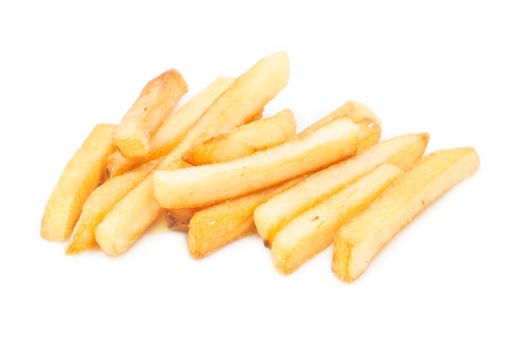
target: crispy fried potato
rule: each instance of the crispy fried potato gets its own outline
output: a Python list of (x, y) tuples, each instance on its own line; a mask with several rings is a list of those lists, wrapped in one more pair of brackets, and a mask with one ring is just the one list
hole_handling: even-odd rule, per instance
[(41, 226), (41, 236), (45, 239), (55, 241), (62, 241), (68, 238), (80, 214), (83, 205), (90, 193), (94, 190), (104, 177), (104, 170), (108, 156), (114, 149), (112, 135), (115, 126), (106, 124), (98, 124), (91, 132), (80, 148), (70, 160), (64, 170), (47, 203), (44, 213)]
[(303, 131), (301, 134), (309, 134), (314, 131), (332, 121), (339, 118), (350, 118), (353, 122), (359, 126), (358, 143), (357, 154), (361, 153), (365, 150), (378, 143), (381, 135), (381, 125), (379, 120), (375, 113), (368, 107), (363, 104), (351, 101), (349, 101), (337, 109), (315, 123)]
[(190, 221), (193, 216), (199, 209), (189, 208), (184, 209), (173, 209), (166, 211), (165, 215), (168, 227), (172, 230), (179, 231), (183, 231), (187, 232), (189, 228)]
[(254, 219), (258, 232), (267, 245), (271, 246), (274, 234), (293, 218), (340, 190), (351, 182), (383, 163), (388, 162), (395, 165), (404, 170), (410, 168), (423, 154), (428, 141), (428, 134), (408, 134), (379, 143), (356, 157), (346, 160), (314, 174), (301, 183), (277, 195), (257, 208), (254, 213)]
[(291, 139), (295, 135), (296, 125), (294, 117), (291, 111), (286, 109), (269, 118), (259, 120), (239, 127), (226, 134), (223, 134), (209, 140), (189, 150), (183, 157), (185, 161), (195, 166), (214, 163), (225, 162), (240, 158), (268, 148), (276, 146)]
[(278, 184), (292, 178), (324, 167), (353, 155), (356, 151), (358, 127), (348, 119), (337, 119), (310, 134), (269, 149), (255, 153), (249, 156), (228, 162), (194, 167), (172, 171), (154, 171), (154, 189), (155, 197), (160, 206), (166, 208), (186, 208), (206, 206), (228, 199), (236, 197)]
[[(208, 86), (192, 98), (179, 109), (172, 112), (150, 139), (150, 150), (146, 156), (135, 158), (126, 158), (117, 149), (109, 158), (107, 172), (110, 177), (117, 176), (151, 160), (164, 156), (172, 150), (184, 137), (190, 129), (217, 98), (228, 88), (232, 85), (235, 79), (227, 77), (219, 77)], [(253, 117), (257, 117), (261, 114), (257, 114)]]
[(149, 140), (151, 135), (157, 130), (168, 115), (175, 107), (182, 96), (187, 92), (188, 88), (181, 74), (175, 70), (171, 69), (163, 73), (149, 82), (142, 91), (140, 95), (115, 130), (114, 135), (114, 141), (122, 154), (126, 157), (131, 158), (144, 156), (149, 152), (150, 148)]
[(305, 176), (301, 176), (276, 186), (217, 204), (200, 210), (195, 213), (190, 221), (188, 236), (188, 248), (191, 256), (195, 258), (200, 258), (208, 255), (216, 250), (232, 241), (250, 233), (255, 232), (255, 227), (253, 221), (253, 211), (257, 206), (278, 193), (292, 186), (302, 180)]
[(321, 203), (296, 217), (276, 233), (271, 250), (274, 266), (283, 273), (287, 274), (292, 272), (309, 259), (326, 248), (331, 244), (338, 229), (343, 223), (363, 210), (398, 176), (403, 172), (393, 165), (387, 163), (381, 165), (356, 181), (350, 184)]
[(461, 181), (474, 173), (479, 168), (479, 158), (474, 149), (470, 148), (461, 148), (435, 152), (425, 157), (416, 167), (404, 174), (373, 203), (368, 209), (345, 225), (341, 227), (335, 238), (332, 268), (337, 277), (344, 281), (352, 281), (361, 275), (373, 259), (386, 244), (405, 226), (417, 215), (445, 192)]
[(131, 171), (108, 180), (93, 191), (84, 204), (82, 210), (81, 214), (73, 230), (73, 232), (66, 247), (66, 254), (70, 255), (79, 253), (96, 245), (95, 236), (95, 228), (113, 206), (149, 174), (153, 171), (158, 162), (156, 161), (151, 161)]
[[(158, 169), (172, 169), (176, 167), (175, 163), (180, 160), (183, 154), (196, 145), (218, 135), (229, 131), (249, 121), (263, 109), (265, 104), (274, 97), (287, 84), (289, 73), (288, 56), (284, 53), (278, 53), (261, 60), (241, 76), (218, 98), (214, 102), (190, 130), (186, 136), (161, 162)], [(162, 212), (153, 195), (153, 179), (151, 175), (146, 178), (120, 201), (113, 208), (97, 227), (95, 236), (98, 244), (107, 254), (114, 255), (123, 253), (137, 240)]]

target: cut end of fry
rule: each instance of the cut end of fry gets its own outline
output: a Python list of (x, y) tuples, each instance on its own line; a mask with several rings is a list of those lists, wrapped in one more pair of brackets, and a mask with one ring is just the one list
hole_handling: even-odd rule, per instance
[(93, 130), (68, 163), (63, 172), (49, 199), (45, 209), (41, 227), (41, 235), (43, 239), (54, 241), (62, 241), (68, 238), (80, 214), (83, 205), (88, 196), (98, 185), (104, 177), (104, 171), (108, 155), (115, 150), (112, 141), (113, 125), (99, 124)]
[[(156, 171), (154, 175), (155, 197), (160, 205), (165, 208), (201, 207), (239, 196), (278, 184), (294, 177), (313, 171), (351, 156), (355, 153), (358, 129), (354, 123), (346, 119), (335, 120), (309, 135), (295, 139), (283, 144), (234, 161), (171, 171)], [(240, 184), (239, 178), (244, 179)]]
[(375, 113), (370, 108), (363, 104), (353, 101), (349, 101), (318, 121), (300, 133), (303, 135), (309, 134), (314, 131), (332, 121), (339, 118), (348, 118), (354, 122), (359, 128), (357, 154), (361, 153), (365, 150), (376, 144), (379, 140), (381, 135), (381, 124), (379, 119)]
[(274, 116), (249, 123), (235, 129), (226, 134), (220, 135), (192, 148), (184, 155), (183, 159), (194, 166), (215, 163), (226, 162), (252, 154), (255, 152), (279, 145), (295, 136), (296, 125), (294, 117), (290, 110), (285, 109)]
[(295, 218), (276, 234), (271, 249), (274, 266), (282, 273), (288, 274), (294, 271), (312, 257), (323, 250), (331, 244), (338, 228), (344, 223), (362, 211), (391, 183), (403, 172), (393, 165), (387, 163), (379, 166), (355, 182), (350, 184), (324, 201)]
[(157, 130), (168, 115), (175, 107), (182, 96), (187, 92), (188, 88), (181, 74), (174, 69), (165, 72), (148, 83), (143, 90), (138, 98), (117, 127), (114, 133), (114, 140), (121, 153), (126, 157), (133, 158), (145, 156), (150, 150), (149, 140), (152, 134)]
[(479, 157), (473, 148), (462, 148), (435, 152), (423, 158), (419, 164), (403, 175), (391, 186), (365, 211), (340, 229), (335, 238), (332, 270), (339, 279), (348, 282), (355, 280), (363, 273), (373, 259), (392, 238), (416, 216), (444, 193), (461, 181), (475, 173), (479, 166)]

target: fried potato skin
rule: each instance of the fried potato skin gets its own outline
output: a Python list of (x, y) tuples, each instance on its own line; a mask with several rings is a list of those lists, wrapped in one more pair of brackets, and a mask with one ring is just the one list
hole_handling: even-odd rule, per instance
[[(172, 111), (156, 132), (152, 136), (150, 140), (150, 149), (147, 155), (142, 157), (126, 158), (118, 149), (109, 156), (107, 172), (110, 177), (117, 176), (151, 160), (162, 157), (169, 153), (176, 145), (180, 143), (191, 128), (195, 124), (214, 101), (227, 89), (232, 85), (235, 79), (227, 77), (219, 77), (209, 85), (193, 97), (185, 104), (180, 109)], [(258, 114), (254, 117), (260, 116)]]
[(174, 69), (170, 69), (147, 83), (140, 95), (123, 118), (121, 122), (116, 128), (114, 134), (114, 141), (121, 153), (126, 157), (131, 158), (144, 156), (149, 152), (150, 148), (149, 140), (152, 134), (157, 130), (168, 115), (175, 107), (182, 96), (187, 92), (188, 88), (184, 79), (180, 73)]
[(296, 217), (276, 233), (271, 249), (274, 266), (282, 273), (288, 274), (294, 271), (309, 259), (329, 246), (333, 240), (338, 228), (346, 221), (362, 211), (391, 183), (403, 172), (394, 165), (386, 163), (379, 166), (359, 179), (344, 188), (316, 206)]
[(104, 124), (98, 124), (91, 132), (82, 145), (69, 161), (62, 173), (58, 182), (52, 192), (46, 206), (41, 225), (41, 235), (43, 239), (54, 241), (62, 241), (68, 239), (81, 211), (83, 204), (90, 194), (104, 178), (104, 170), (108, 156), (114, 149), (112, 134), (114, 130), (114, 125)]
[(383, 163), (388, 162), (404, 170), (409, 169), (423, 155), (428, 142), (429, 134), (407, 134), (384, 141), (372, 147), (361, 154), (333, 165), (314, 174), (295, 186), (275, 196), (257, 208), (254, 213), (254, 218), (258, 233), (267, 245), (271, 246), (275, 233), (293, 218), (319, 203), (361, 176)]
[(286, 109), (269, 118), (261, 119), (241, 126), (225, 134), (220, 135), (204, 142), (189, 150), (183, 157), (184, 160), (195, 166), (216, 163), (225, 162), (244, 157), (259, 151), (282, 144), (295, 136), (296, 124), (294, 117), (291, 111)]
[[(207, 206), (228, 199), (236, 197), (268, 187), (298, 176), (330, 165), (353, 155), (356, 151), (358, 127), (348, 119), (337, 119), (312, 133), (272, 148), (230, 162), (208, 165), (173, 171), (158, 171), (154, 172), (155, 197), (160, 206), (167, 208), (179, 208)], [(242, 178), (242, 183), (236, 180)], [(220, 191), (213, 191), (219, 187)]]
[(193, 216), (199, 209), (189, 208), (185, 208), (183, 209), (174, 209), (166, 211), (165, 217), (169, 229), (177, 231), (181, 231), (188, 232), (189, 228), (190, 221)]
[(399, 231), (413, 220), (416, 216), (444, 193), (466, 178), (476, 172), (479, 167), (479, 157), (473, 148), (460, 148), (440, 151), (435, 152), (423, 158), (419, 164), (403, 175), (374, 202), (368, 209), (345, 225), (341, 227), (335, 238), (332, 269), (336, 276), (343, 281), (350, 282), (356, 279), (363, 273), (374, 258), (383, 248)]

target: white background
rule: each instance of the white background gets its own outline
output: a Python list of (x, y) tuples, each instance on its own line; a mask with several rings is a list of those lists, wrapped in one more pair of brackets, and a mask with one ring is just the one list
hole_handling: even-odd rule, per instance
[[(131, 348), (303, 348), (307, 347), (432, 349), (455, 348), (524, 349), (525, 286), (524, 170), (525, 14), (518, 1), (416, 1), (287, 3), (283, 1), (237, 2), (221, 1), (202, 3), (197, 1), (142, 4), (98, 2), (14, 1), (0, 3), (1, 200), (2, 226), (0, 237), (0, 349), (42, 348), (69, 349)], [(126, 254), (114, 259), (96, 251), (66, 258), (63, 244), (42, 241), (39, 235), (40, 218), (48, 196), (69, 157), (97, 122), (118, 122), (148, 79), (173, 66), (183, 73), (193, 94), (219, 75), (238, 75), (262, 56), (281, 50), (289, 52), (292, 70), (289, 86), (267, 107), (267, 115), (289, 106), (295, 113), (302, 128), (352, 98), (370, 105), (383, 120), (384, 138), (408, 132), (430, 131), (429, 150), (473, 145), (480, 154), (482, 163), (479, 173), (442, 198), (392, 241), (357, 282), (347, 285), (336, 279), (330, 270), (331, 248), (313, 259), (287, 278), (274, 271), (268, 251), (255, 236), (237, 242), (198, 262), (188, 257), (183, 234), (168, 232), (161, 221)]]

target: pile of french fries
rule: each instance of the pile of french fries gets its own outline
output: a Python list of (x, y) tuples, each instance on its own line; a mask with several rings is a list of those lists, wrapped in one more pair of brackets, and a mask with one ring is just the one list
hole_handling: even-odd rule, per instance
[(297, 135), (294, 114), (287, 108), (268, 118), (261, 118), (266, 104), (286, 86), (289, 78), (289, 61), (286, 53), (277, 53), (261, 60), (237, 78), (219, 77), (179, 108), (177, 103), (189, 89), (181, 74), (173, 68), (150, 81), (118, 125), (98, 124), (66, 166), (48, 201), (42, 221), (41, 234), (45, 240), (67, 241), (66, 254), (75, 254), (97, 246), (109, 255), (121, 255), (134, 244), (160, 215), (165, 215), (170, 229), (187, 231), (188, 251), (193, 258), (204, 257), (232, 241), (256, 232), (270, 250), (274, 266), (285, 274), (290, 273), (333, 243), (332, 271), (343, 281), (351, 281), (359, 277), (382, 248), (417, 215), (445, 192), (478, 169), (480, 159), (473, 148), (460, 148), (438, 151), (424, 156), (429, 137), (426, 133), (407, 134), (380, 142), (381, 125), (373, 111), (360, 103), (348, 102)]

